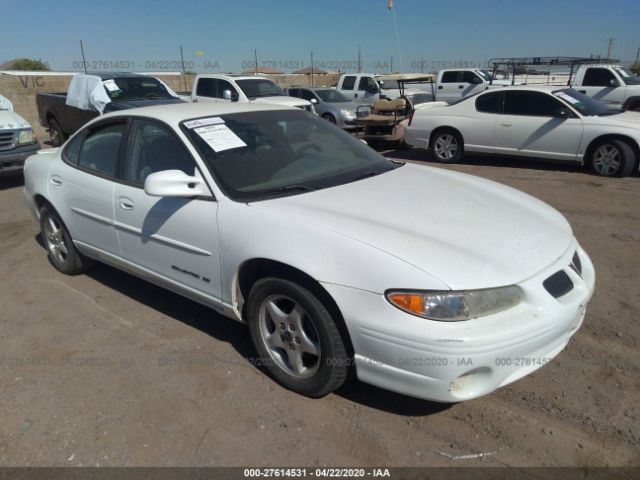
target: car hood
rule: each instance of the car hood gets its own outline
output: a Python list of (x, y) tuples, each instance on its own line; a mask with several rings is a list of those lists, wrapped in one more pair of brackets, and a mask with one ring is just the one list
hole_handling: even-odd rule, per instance
[(362, 105), (354, 102), (324, 102), (320, 105), (322, 105), (328, 110), (339, 112), (343, 110), (346, 110), (353, 113), (354, 117), (358, 107)]
[(19, 115), (13, 111), (7, 110), (0, 110), (0, 129), (16, 129), (31, 128), (30, 124)]
[(260, 97), (251, 101), (258, 103), (263, 103), (279, 105), (294, 107), (305, 107), (310, 105), (310, 102), (306, 100), (298, 98), (286, 96), (271, 96), (267, 97)]
[[(321, 227), (371, 246), (425, 271), (453, 289), (473, 289), (515, 284), (535, 275), (559, 259), (574, 242), (570, 226), (561, 214), (543, 202), (509, 187), (473, 176), (440, 169), (407, 164), (387, 173), (348, 184), (309, 193), (252, 203), (252, 207)], [(395, 288), (420, 288), (414, 285), (394, 285)]]
[(585, 117), (590, 122), (609, 126), (613, 123), (622, 125), (634, 128), (640, 128), (640, 112), (632, 111), (626, 111), (613, 115)]

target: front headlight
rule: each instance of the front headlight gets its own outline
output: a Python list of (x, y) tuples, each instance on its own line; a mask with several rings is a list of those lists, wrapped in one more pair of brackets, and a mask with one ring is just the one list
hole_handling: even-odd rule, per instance
[(344, 110), (341, 110), (341, 114), (345, 117), (350, 118), (355, 118), (356, 116), (355, 112), (346, 109), (342, 109)]
[(408, 291), (388, 290), (385, 295), (388, 301), (396, 307), (408, 313), (424, 318), (442, 321), (463, 321), (492, 314), (512, 308), (522, 301), (522, 291), (517, 285), (497, 288), (476, 290), (454, 291)]
[(35, 141), (33, 131), (32, 129), (28, 129), (20, 131), (18, 140), (18, 144), (27, 144), (32, 143)]

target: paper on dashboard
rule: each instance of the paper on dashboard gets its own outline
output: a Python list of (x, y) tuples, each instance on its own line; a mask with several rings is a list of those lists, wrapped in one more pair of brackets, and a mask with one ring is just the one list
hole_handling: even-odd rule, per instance
[(216, 152), (242, 147), (247, 147), (246, 143), (224, 124), (216, 124), (207, 126), (199, 127), (194, 129), (197, 134)]

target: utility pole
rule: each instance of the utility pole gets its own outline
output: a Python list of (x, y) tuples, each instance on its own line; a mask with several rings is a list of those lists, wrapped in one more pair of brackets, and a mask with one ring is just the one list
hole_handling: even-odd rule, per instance
[(86, 63), (84, 51), (83, 44), (82, 40), (80, 40), (81, 53), (82, 55), (83, 66), (85, 74), (87, 74), (87, 63)]
[(358, 60), (357, 64), (358, 68), (358, 73), (361, 73), (361, 49), (359, 44), (358, 49)]
[(393, 56), (391, 56), (390, 65), (390, 73), (393, 73)]
[(313, 86), (313, 81), (314, 65), (314, 61), (313, 52), (312, 50), (310, 56), (311, 60), (311, 64), (310, 79), (310, 86), (314, 87)]
[(640, 46), (637, 51), (637, 53), (635, 63), (637, 65), (640, 58)]
[(614, 38), (609, 38), (608, 40), (608, 44), (607, 59), (610, 59), (611, 57), (613, 47), (615, 40)]
[(258, 64), (257, 49), (254, 49), (254, 53), (255, 67), (254, 72), (257, 76), (258, 72)]
[(186, 83), (187, 85), (186, 76), (185, 64), (184, 62), (183, 49), (182, 45), (180, 45), (180, 49), (181, 63), (182, 71), (184, 82), (184, 89), (185, 91), (187, 90)]

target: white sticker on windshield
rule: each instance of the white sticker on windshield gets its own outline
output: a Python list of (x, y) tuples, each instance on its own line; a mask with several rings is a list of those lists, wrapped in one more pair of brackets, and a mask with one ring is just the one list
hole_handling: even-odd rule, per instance
[(208, 118), (198, 119), (186, 122), (184, 122), (184, 127), (191, 129), (198, 127), (210, 125), (220, 124), (225, 123), (223, 119), (219, 117), (210, 117)]
[(224, 124), (217, 124), (215, 125), (204, 126), (193, 129), (197, 134), (216, 152), (242, 147), (247, 147), (246, 143)]
[(577, 99), (569, 95), (564, 92), (556, 92), (555, 95), (560, 98), (570, 103), (575, 105), (580, 103), (580, 100)]
[(104, 86), (108, 91), (113, 92), (119, 92), (122, 90), (118, 86), (113, 79), (109, 79), (102, 82)]

